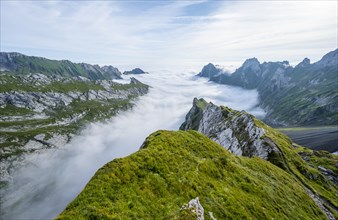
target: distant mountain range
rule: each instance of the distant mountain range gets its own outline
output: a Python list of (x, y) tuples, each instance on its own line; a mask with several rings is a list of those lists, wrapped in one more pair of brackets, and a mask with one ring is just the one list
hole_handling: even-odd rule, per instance
[(338, 48), (336, 50), (328, 53), (318, 62), (311, 64), (309, 59), (306, 58), (293, 68), (288, 61), (278, 62), (265, 62), (261, 63), (255, 58), (247, 59), (240, 68), (231, 74), (225, 72), (220, 68), (210, 63), (204, 67), (198, 76), (208, 78), (212, 81), (218, 83), (241, 87), (247, 89), (257, 89), (260, 98), (259, 105), (268, 113), (263, 120), (271, 125), (281, 126), (304, 125), (334, 125), (338, 124)]
[(67, 77), (75, 77), (80, 76), (85, 77), (92, 80), (105, 79), (121, 79), (121, 72), (116, 68), (112, 66), (105, 66), (101, 67), (98, 65), (93, 65), (85, 63), (74, 63), (68, 60), (52, 60), (40, 57), (31, 56), (27, 56), (16, 52), (0, 52), (0, 72), (14, 73), (23, 75), (33, 73), (40, 73), (48, 76)]

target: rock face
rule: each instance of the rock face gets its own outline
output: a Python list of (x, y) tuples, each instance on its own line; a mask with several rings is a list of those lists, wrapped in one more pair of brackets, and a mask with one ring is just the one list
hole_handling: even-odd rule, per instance
[(193, 102), (193, 106), (187, 115), (184, 123), (181, 125), (180, 130), (195, 130), (202, 133), (231, 152), (239, 156), (245, 156), (250, 157), (257, 156), (268, 161), (271, 156), (275, 157), (276, 154), (280, 154), (279, 150), (273, 142), (268, 138), (264, 136), (265, 132), (263, 128), (260, 128), (255, 125), (253, 117), (244, 111), (239, 112), (226, 107), (220, 106), (222, 107), (217, 106), (212, 103), (208, 103), (203, 99), (199, 99), (195, 98)]
[[(6, 92), (0, 93), (0, 109), (4, 108), (8, 105), (14, 106), (18, 108), (26, 108), (38, 113), (42, 113), (45, 110), (62, 106), (67, 106), (76, 100), (87, 101), (95, 100), (124, 99), (128, 99), (128, 96), (135, 95), (137, 96), (145, 94), (147, 91), (146, 87), (123, 90), (114, 89), (114, 86), (119, 84), (108, 80), (104, 80), (93, 83), (98, 87), (102, 87), (102, 89), (90, 89), (87, 91), (82, 91), (76, 90), (67, 92), (57, 91), (46, 91), (42, 92), (34, 91), (31, 92), (27, 91), (16, 91), (14, 90)], [(131, 80), (131, 84), (141, 84), (141, 82), (133, 78)], [(64, 83), (77, 82), (75, 81), (66, 81), (60, 82), (60, 83)], [(3, 118), (0, 114), (0, 120)], [(34, 78), (34, 75), (29, 77)], [(43, 83), (41, 80), (39, 84)]]
[(11, 178), (11, 173), (18, 167), (23, 165), (24, 159), (27, 155), (51, 148), (57, 148), (62, 147), (87, 123), (107, 119), (112, 117), (120, 111), (125, 110), (132, 107), (134, 99), (148, 92), (148, 86), (133, 78), (129, 84), (120, 84), (110, 80), (90, 80), (86, 77), (80, 76), (69, 78), (50, 76), (42, 74), (14, 75), (10, 74), (0, 74), (0, 127), (1, 179), (0, 184), (10, 182)]
[[(195, 130), (202, 133), (234, 154), (239, 156), (254, 157), (259, 157), (270, 162), (286, 171), (302, 182), (306, 182), (303, 186), (306, 191), (322, 211), (326, 213), (328, 219), (334, 219), (332, 212), (326, 207), (328, 206), (338, 213), (337, 204), (332, 198), (336, 197), (336, 193), (331, 194), (330, 203), (323, 194), (319, 195), (317, 190), (325, 189), (326, 190), (330, 188), (331, 192), (337, 192), (338, 157), (328, 152), (322, 151), (316, 152), (299, 146), (293, 143), (287, 137), (267, 126), (244, 111), (239, 112), (223, 106), (217, 106), (202, 99), (195, 98), (193, 102), (193, 106), (187, 115), (184, 123), (181, 125), (180, 130)], [(318, 183), (323, 184), (315, 191), (308, 186), (316, 188)]]
[(219, 83), (242, 87), (246, 89), (257, 89), (260, 96), (260, 106), (265, 109), (267, 113), (264, 121), (271, 125), (281, 126), (286, 125), (319, 125), (338, 124), (338, 119), (337, 115), (338, 109), (338, 96), (336, 96), (338, 85), (337, 70), (338, 72), (338, 49), (327, 54), (318, 62), (311, 64), (307, 57), (300, 63), (294, 67), (290, 66), (288, 61), (278, 62), (267, 62), (261, 63), (255, 58), (246, 60), (241, 67), (231, 74), (226, 73), (222, 73), (222, 70), (215, 68), (213, 64), (206, 65), (198, 76), (207, 77), (212, 81)]
[(39, 73), (50, 76), (67, 77), (75, 77), (80, 76), (85, 77), (92, 80), (105, 79), (109, 80), (112, 79), (121, 79), (121, 72), (116, 68), (112, 66), (105, 66), (101, 67), (97, 65), (93, 65), (84, 63), (77, 64), (67, 60), (56, 61), (58, 60), (51, 60), (44, 58), (40, 57), (28, 56), (18, 53), (14, 52), (0, 52), (0, 72), (9, 72), (22, 75), (22, 74)]
[(148, 72), (144, 72), (142, 69), (138, 68), (136, 68), (130, 71), (126, 71), (122, 73), (126, 75), (133, 74), (137, 74), (135, 75), (140, 74), (145, 74)]

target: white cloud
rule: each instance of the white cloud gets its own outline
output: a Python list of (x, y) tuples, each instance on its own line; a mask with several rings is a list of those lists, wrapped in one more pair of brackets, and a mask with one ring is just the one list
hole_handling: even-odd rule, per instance
[(200, 77), (192, 78), (194, 74), (180, 71), (175, 72), (166, 70), (150, 71), (150, 74), (138, 76), (138, 79), (152, 86), (149, 94), (140, 98), (134, 110), (122, 113), (107, 123), (94, 123), (89, 126), (62, 149), (33, 155), (27, 159), (30, 165), (17, 172), (9, 189), (3, 199), (2, 207), (7, 213), (4, 219), (18, 219), (22, 218), (37, 219), (50, 219), (55, 217), (83, 188), (88, 181), (101, 166), (115, 158), (125, 156), (138, 150), (142, 143), (149, 134), (160, 129), (177, 130), (192, 105), (193, 97), (202, 97), (217, 104), (225, 105), (240, 110), (246, 110), (262, 116), (264, 112), (256, 106), (258, 102), (258, 93), (252, 90), (250, 91), (224, 85), (216, 84)]
[(128, 64), (133, 65), (195, 65), (201, 67), (204, 63), (213, 62), (225, 65), (242, 63), (246, 58), (256, 56), (262, 61), (277, 60), (289, 60), (293, 62), (298, 62), (306, 56), (314, 60), (318, 60), (327, 52), (337, 47), (337, 1), (261, 1), (211, 2), (207, 4), (219, 4), (218, 9), (207, 13), (200, 9), (199, 15), (192, 15), (184, 10), (193, 5), (197, 5), (204, 2), (186, 1), (162, 2), (144, 7), (140, 7), (140, 2), (100, 1), (71, 2), (51, 1), (44, 2), (38, 1), (6, 1), (1, 3), (1, 50), (15, 50), (25, 53), (61, 59), (67, 58), (78, 62), (83, 61), (91, 63), (122, 65)]
[[(189, 51), (194, 50), (198, 57), (205, 62), (210, 61), (209, 56), (216, 62), (223, 62), (235, 60), (239, 61), (254, 56), (260, 58), (261, 61), (278, 60), (283, 60), (288, 59), (292, 61), (300, 60), (306, 56), (316, 59), (322, 58), (321, 56), (337, 47), (337, 2), (314, 1), (284, 2), (270, 1), (272, 2), (260, 1), (240, 1), (233, 5), (229, 5), (220, 9), (214, 16), (214, 21), (205, 24), (195, 29), (194, 36), (188, 42), (187, 46), (189, 49), (182, 51)], [(202, 50), (207, 52), (208, 56), (202, 55)]]

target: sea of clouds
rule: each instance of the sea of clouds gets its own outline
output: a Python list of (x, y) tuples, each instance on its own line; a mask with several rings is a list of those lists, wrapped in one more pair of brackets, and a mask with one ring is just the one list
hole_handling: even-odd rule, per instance
[(151, 86), (149, 93), (137, 100), (133, 109), (120, 114), (104, 123), (91, 123), (77, 136), (73, 138), (71, 142), (59, 149), (49, 150), (43, 153), (32, 155), (27, 158), (29, 165), (17, 171), (13, 177), (13, 182), (4, 194), (2, 201), (2, 208), (5, 212), (4, 218), (19, 219), (50, 219), (56, 217), (81, 191), (97, 170), (106, 163), (116, 158), (123, 157), (137, 151), (147, 136), (158, 129), (177, 130), (191, 107), (194, 97), (203, 98), (219, 105), (225, 105), (238, 110), (245, 110), (259, 117), (264, 117), (264, 111), (258, 107), (258, 93), (254, 90), (244, 90), (240, 88), (217, 84), (210, 82), (204, 78), (195, 77), (195, 73), (186, 70), (182, 71), (155, 70), (143, 75), (134, 76), (139, 80)]

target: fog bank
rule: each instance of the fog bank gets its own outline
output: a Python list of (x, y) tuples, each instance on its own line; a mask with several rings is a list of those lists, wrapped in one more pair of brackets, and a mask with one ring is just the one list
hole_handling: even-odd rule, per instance
[(17, 171), (13, 178), (13, 182), (4, 196), (1, 210), (6, 212), (3, 218), (8, 219), (50, 219), (56, 217), (66, 206), (69, 202), (73, 200), (100, 167), (115, 158), (126, 156), (137, 151), (146, 137), (153, 132), (159, 129), (174, 130), (178, 129), (192, 105), (193, 97), (203, 98), (218, 105), (222, 104), (238, 110), (245, 110), (257, 116), (264, 116), (262, 109), (256, 107), (258, 102), (258, 93), (253, 90), (249, 91), (234, 87), (212, 83), (203, 78), (194, 77), (194, 73), (188, 72), (157, 70), (146, 74), (134, 77), (151, 86), (149, 93), (137, 100), (133, 109), (122, 113), (104, 123), (93, 123), (89, 125), (69, 143), (61, 149), (49, 150), (43, 153), (26, 157), (31, 164)]

